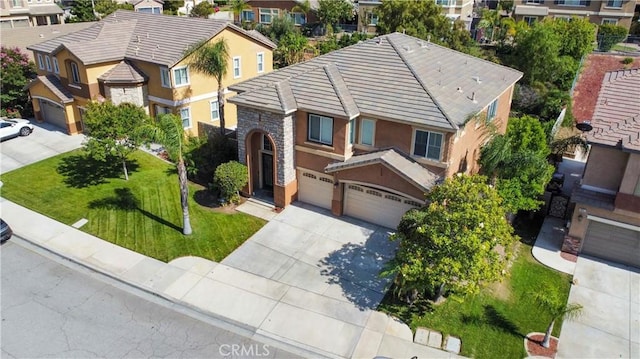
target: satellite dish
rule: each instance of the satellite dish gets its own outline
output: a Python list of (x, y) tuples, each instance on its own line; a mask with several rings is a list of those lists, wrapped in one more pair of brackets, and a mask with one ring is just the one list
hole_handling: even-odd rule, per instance
[(576, 126), (577, 129), (583, 132), (588, 132), (592, 130), (593, 128), (589, 121), (582, 121), (584, 122), (577, 123)]

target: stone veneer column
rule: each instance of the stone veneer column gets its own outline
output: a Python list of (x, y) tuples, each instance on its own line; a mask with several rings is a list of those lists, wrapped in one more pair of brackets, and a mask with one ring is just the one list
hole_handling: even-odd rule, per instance
[[(268, 134), (272, 138), (275, 143), (276, 169), (276, 186), (280, 187), (282, 191), (288, 192), (290, 189), (288, 185), (296, 179), (295, 169), (294, 148), (294, 131), (295, 123), (293, 115), (283, 115), (265, 111), (258, 110), (237, 105), (237, 113), (238, 117), (237, 124), (238, 151), (239, 161), (246, 165), (246, 139), (248, 134), (254, 130), (260, 130)], [(274, 200), (278, 206), (283, 206), (289, 203), (279, 204), (277, 198), (278, 190), (274, 188)]]

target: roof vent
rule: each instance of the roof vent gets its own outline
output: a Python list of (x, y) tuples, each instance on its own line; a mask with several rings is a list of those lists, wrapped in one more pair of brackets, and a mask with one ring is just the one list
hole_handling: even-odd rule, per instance
[(137, 38), (137, 42), (140, 43), (141, 41), (141, 39), (139, 35), (137, 35), (136, 38)]
[(473, 103), (477, 103), (476, 96), (475, 97), (475, 92), (472, 92), (472, 94), (471, 98), (470, 98)]
[(44, 34), (40, 33), (42, 34), (39, 34), (40, 39), (41, 38), (44, 38)]
[(427, 42), (430, 42), (431, 37), (430, 33), (427, 38)]
[(376, 44), (379, 45), (381, 44), (382, 40), (379, 36), (376, 40)]
[(403, 47), (406, 52), (411, 53), (412, 51), (413, 50), (409, 47), (411, 46), (405, 45)]
[(457, 92), (462, 93), (463, 92), (462, 87), (457, 87)]
[(479, 76), (475, 76), (471, 78), (476, 81), (479, 84), (483, 83), (482, 82)]

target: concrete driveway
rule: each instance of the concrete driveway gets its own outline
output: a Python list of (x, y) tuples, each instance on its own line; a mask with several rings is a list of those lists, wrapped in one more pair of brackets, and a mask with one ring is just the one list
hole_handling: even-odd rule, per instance
[(335, 217), (327, 210), (298, 202), (289, 206), (224, 260), (223, 264), (320, 295), (352, 304), (362, 310), (375, 308), (381, 301), (390, 282), (389, 278), (380, 278), (378, 274), (386, 261), (393, 257), (397, 243), (388, 240), (389, 230), (363, 221), (345, 217)]
[(579, 303), (584, 307), (582, 316), (572, 321), (565, 321), (562, 327), (557, 358), (640, 358), (640, 269), (626, 266), (582, 255), (578, 258), (574, 275), (576, 284), (572, 285), (569, 297), (569, 303)]
[(38, 123), (32, 120), (32, 123), (35, 127), (33, 132), (29, 136), (23, 137), (17, 137), (0, 142), (0, 173), (5, 173), (13, 170), (80, 147), (84, 139), (84, 135), (78, 135), (70, 136), (63, 132), (60, 128), (48, 123)]

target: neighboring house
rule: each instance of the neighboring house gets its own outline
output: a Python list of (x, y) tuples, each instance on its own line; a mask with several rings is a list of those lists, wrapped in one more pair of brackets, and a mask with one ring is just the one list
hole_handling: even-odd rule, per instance
[(545, 18), (556, 18), (569, 19), (574, 16), (582, 18), (586, 17), (591, 22), (597, 25), (606, 24), (610, 24), (623, 26), (629, 29), (634, 13), (636, 4), (636, 0), (516, 0), (514, 6), (513, 17), (518, 21), (523, 20), (530, 24), (536, 21), (540, 21)]
[(286, 13), (291, 17), (296, 25), (301, 26), (307, 23), (316, 23), (318, 20), (315, 11), (318, 7), (318, 0), (310, 0), (311, 10), (306, 14), (299, 11), (292, 10), (305, 0), (248, 0), (247, 3), (251, 8), (243, 11), (240, 15), (241, 22), (249, 22), (267, 25), (271, 23), (274, 18)]
[(571, 201), (575, 203), (575, 208), (563, 250), (576, 254), (582, 253), (634, 266), (640, 267), (640, 68), (608, 72), (605, 75), (591, 123), (593, 130), (587, 133), (587, 139), (591, 147), (581, 183), (572, 193)]
[[(226, 86), (272, 71), (272, 51), (276, 46), (264, 37), (246, 31), (226, 21), (159, 15), (119, 10), (85, 29), (28, 47), (33, 52), (39, 76), (28, 85), (36, 119), (53, 123), (73, 134), (82, 132), (82, 115), (89, 100), (109, 99), (115, 103), (130, 102), (143, 107), (153, 116), (164, 113), (174, 113), (182, 116), (184, 127), (196, 136), (203, 125), (219, 126), (219, 117), (217, 95), (218, 88), (215, 79), (192, 70), (185, 55), (186, 49), (200, 41), (226, 39), (229, 49), (229, 66), (222, 85)], [(231, 105), (225, 107), (226, 128), (234, 128), (236, 123), (235, 108)]]
[(154, 14), (163, 14), (163, 8), (164, 0), (128, 0), (127, 2), (131, 3), (134, 7), (134, 11), (138, 12)]
[(54, 0), (0, 0), (0, 29), (5, 29), (36, 26), (43, 26), (64, 23), (63, 16), (63, 10), (58, 6)]
[(481, 145), (487, 141), (493, 127), (500, 134), (506, 130), (514, 85), (523, 75), (518, 71), (399, 33), (393, 33), (359, 43), (230, 87), (237, 95), (228, 101), (237, 105), (238, 117), (237, 135), (240, 161), (249, 166), (249, 183), (244, 194), (271, 196), (276, 207), (284, 207), (297, 200), (332, 210), (335, 215), (345, 214), (394, 228), (407, 210), (424, 204), (424, 195), (439, 181), (460, 172), (475, 173)]
[[(427, 1), (434, 1), (442, 7), (442, 14), (452, 21), (459, 20), (464, 22), (468, 31), (471, 27), (473, 17), (474, 0), (424, 0)], [(381, 4), (383, 0), (357, 0), (356, 6), (358, 17), (358, 31), (373, 34), (377, 31), (376, 27), (378, 19), (374, 12), (375, 8)]]

